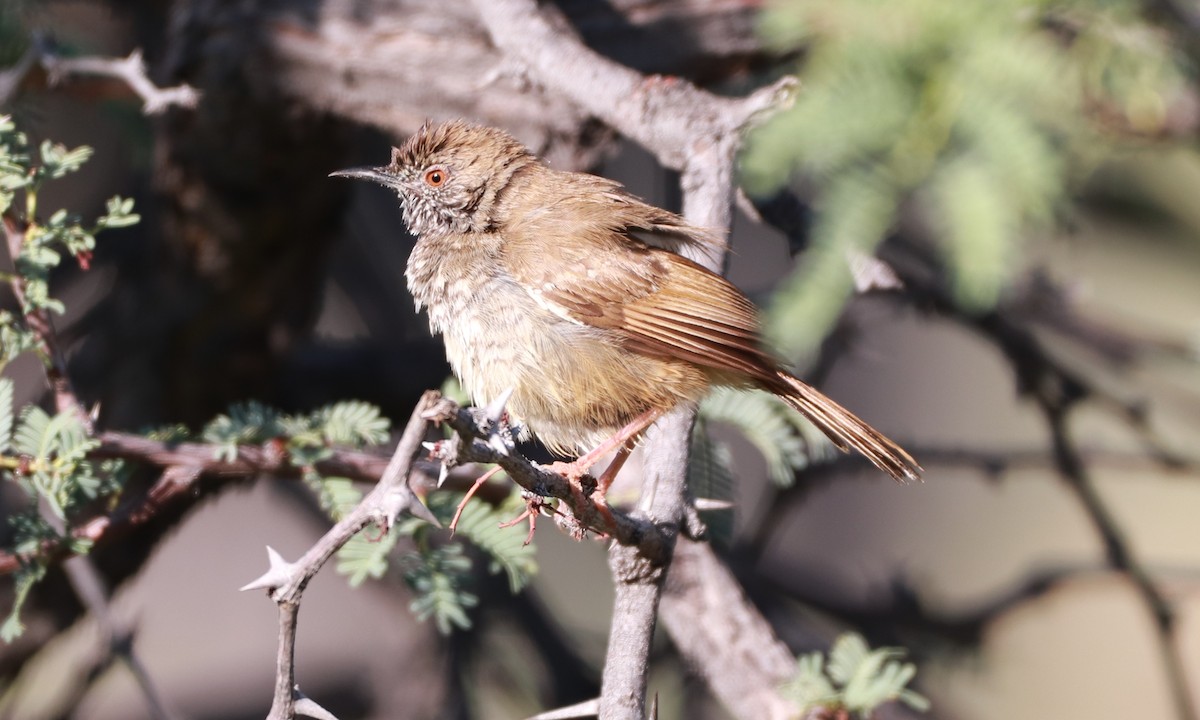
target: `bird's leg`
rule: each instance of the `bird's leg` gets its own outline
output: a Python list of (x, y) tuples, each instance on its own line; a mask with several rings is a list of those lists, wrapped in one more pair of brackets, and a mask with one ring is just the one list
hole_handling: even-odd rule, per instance
[(463, 511), (467, 503), (483, 484), (502, 469), (499, 465), (497, 465), (483, 473), (475, 482), (467, 492), (456, 508), (455, 513), (449, 525), (449, 529), (452, 537), (454, 533)]
[(611, 485), (636, 446), (637, 438), (629, 438), (618, 451), (609, 465), (597, 480), (597, 487), (595, 493), (599, 498), (604, 499)]
[(606, 494), (616, 476), (627, 460), (641, 434), (663, 414), (661, 410), (651, 409), (641, 414), (593, 450), (571, 463), (555, 462), (548, 468), (577, 485), (590, 467), (606, 454), (617, 448), (617, 453), (607, 468), (597, 481), (597, 487), (591, 495), (598, 510), (604, 518), (609, 529), (617, 526), (607, 503)]
[(651, 409), (639, 415), (613, 435), (589, 452), (572, 462), (555, 462), (549, 465), (547, 469), (572, 481), (577, 481), (585, 475), (592, 465), (609, 452), (621, 447), (621, 449), (603, 476), (610, 476), (604, 488), (606, 491), (640, 435), (663, 414), (661, 410)]

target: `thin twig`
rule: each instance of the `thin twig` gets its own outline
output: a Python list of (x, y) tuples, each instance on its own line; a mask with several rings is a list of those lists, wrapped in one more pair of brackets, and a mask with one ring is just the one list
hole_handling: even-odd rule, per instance
[(31, 41), (30, 46), (15, 65), (0, 73), (0, 106), (6, 104), (16, 93), (32, 69), (38, 65), (45, 71), (48, 83), (55, 85), (71, 77), (86, 76), (103, 77), (119, 80), (143, 101), (143, 112), (148, 115), (158, 114), (172, 107), (194, 108), (200, 99), (200, 92), (188, 84), (160, 87), (149, 79), (141, 50), (137, 48), (124, 58), (89, 56), (66, 58), (57, 55), (48, 39), (36, 35)]
[(1056, 403), (1053, 399), (1043, 399), (1041, 404), (1050, 429), (1054, 454), (1060, 475), (1079, 501), (1100, 537), (1109, 564), (1129, 577), (1153, 619), (1157, 639), (1177, 716), (1182, 720), (1197, 720), (1197, 711), (1192, 698), (1176, 632), (1175, 610), (1152, 578), (1148, 570), (1132, 550), (1118, 523), (1100, 494), (1067, 430), (1067, 419), (1070, 408)]

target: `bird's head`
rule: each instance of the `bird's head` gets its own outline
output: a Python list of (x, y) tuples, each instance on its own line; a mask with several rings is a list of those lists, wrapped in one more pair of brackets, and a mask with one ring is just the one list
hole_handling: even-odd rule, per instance
[(436, 125), (425, 124), (401, 146), (393, 148), (390, 163), (384, 167), (351, 169), (334, 172), (330, 175), (369, 180), (393, 189), (400, 197), (405, 222), (412, 234), (419, 237), (435, 237), (458, 233), (488, 231), (495, 223), (496, 201), (516, 170), (537, 160), (524, 146), (502, 130), (456, 120)]

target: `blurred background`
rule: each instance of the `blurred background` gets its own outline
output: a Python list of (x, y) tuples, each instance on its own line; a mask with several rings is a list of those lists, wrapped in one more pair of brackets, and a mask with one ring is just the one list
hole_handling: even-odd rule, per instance
[[(726, 398), (702, 411), (697, 494), (733, 499), (734, 509), (709, 515), (715, 547), (793, 653), (823, 650), (845, 629), (907, 650), (932, 718), (1196, 718), (1200, 694), (1200, 159), (1199, 6), (1189, 0), (751, 1), (565, 0), (547, 6), (597, 51), (647, 74), (679, 75), (720, 94), (743, 94), (790, 72), (802, 79), (794, 105), (748, 135), (727, 274), (762, 307), (771, 344), (828, 394), (910, 449), (928, 470), (923, 485), (899, 487), (861, 461), (833, 454), (801, 424), (767, 425), (778, 410), (753, 399)], [(554, 165), (613, 176), (654, 204), (677, 205), (679, 180), (642, 150), (501, 63), (468, 1), (121, 2), (7, 2), (0, 11), (0, 61), (11, 70), (32, 50), (121, 57), (141, 47), (155, 82), (198, 87), (200, 104), (150, 116), (122, 82), (83, 77), (55, 80), (40, 68), (0, 77), (2, 107), (31, 138), (96, 148), (83, 170), (45, 188), (39, 207), (97, 216), (113, 193), (135, 198), (140, 224), (103, 234), (87, 272), (69, 261), (51, 277), (71, 379), (103, 429), (138, 431), (178, 423), (198, 431), (233, 403), (255, 399), (294, 414), (347, 398), (369, 401), (402, 426), (421, 391), (442, 386), (449, 371), (403, 283), (410, 246), (395, 199), (382, 189), (326, 179), (335, 168), (384, 163), (389, 150), (426, 120), (461, 116), (507, 128)], [(603, 544), (571, 541), (548, 523), (537, 532), (532, 583), (515, 596), (481, 549), (467, 545), (461, 591), (478, 597), (468, 625), (445, 633), (413, 616), (404, 559), (445, 534), (400, 538), (390, 571), (355, 588), (329, 566), (304, 595), (296, 674), (302, 690), (342, 718), (516, 718), (597, 695), (613, 594)], [(112, 587), (112, 613), (133, 627), (136, 654), (178, 718), (262, 718), (270, 704), (276, 642), (275, 604), (237, 588), (264, 572), (266, 544), (295, 558), (330, 526), (311, 491), (295, 479), (260, 477), (231, 483), (215, 478), (147, 523), (99, 542), (91, 556)], [(53, 567), (24, 606), (25, 635), (0, 649), (0, 718), (153, 718), (135, 678), (113, 655), (61, 572)], [(663, 718), (730, 718), (662, 636), (650, 682)], [(18, 405), (49, 402), (39, 362), (26, 356), (8, 365)], [(9, 516), (29, 500), (13, 490), (2, 497)]]

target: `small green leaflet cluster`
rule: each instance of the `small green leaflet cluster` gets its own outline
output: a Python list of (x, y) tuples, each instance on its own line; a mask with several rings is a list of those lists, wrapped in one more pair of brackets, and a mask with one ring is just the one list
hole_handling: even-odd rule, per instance
[[(478, 604), (478, 597), (470, 591), (473, 563), (460, 544), (453, 541), (434, 546), (429, 524), (414, 518), (408, 518), (398, 523), (388, 535), (377, 539), (356, 535), (338, 554), (338, 571), (347, 575), (352, 585), (357, 585), (367, 578), (381, 578), (389, 568), (388, 559), (401, 538), (410, 538), (416, 548), (401, 555), (399, 562), (406, 583), (414, 594), (411, 609), (421, 621), (432, 618), (440, 633), (447, 634), (455, 627), (467, 630), (471, 625), (469, 611)], [(520, 494), (515, 492), (496, 508), (478, 499), (464, 507), (456, 529), (457, 534), (468, 539), (490, 557), (489, 571), (506, 573), (510, 589), (514, 594), (526, 587), (537, 570), (534, 545), (523, 545), (526, 534), (524, 528), (501, 528), (499, 524), (518, 515), (524, 508)], [(439, 493), (429, 497), (429, 506), (443, 526), (448, 525), (462, 494)]]
[[(361, 502), (363, 494), (349, 478), (321, 476), (316, 465), (332, 455), (334, 446), (361, 447), (380, 444), (387, 440), (388, 421), (375, 406), (363, 402), (351, 401), (333, 404), (306, 415), (286, 415), (255, 401), (236, 405), (209, 423), (201, 433), (202, 439), (214, 445), (217, 459), (236, 460), (239, 445), (279, 441), (291, 464), (303, 469), (303, 480), (333, 519), (339, 519)], [(471, 626), (468, 612), (479, 600), (469, 589), (472, 561), (459, 543), (453, 541), (433, 547), (429, 524), (411, 517), (399, 522), (388, 534), (374, 538), (371, 529), (353, 538), (337, 554), (337, 569), (355, 587), (367, 579), (379, 579), (397, 562), (415, 596), (411, 607), (420, 619), (433, 618), (440, 632)], [(499, 524), (518, 515), (524, 507), (519, 494), (515, 493), (497, 508), (478, 500), (467, 505), (457, 526), (457, 534), (468, 539), (489, 556), (491, 572), (505, 572), (512, 592), (525, 588), (536, 571), (533, 546), (523, 546), (524, 528), (499, 528)], [(461, 495), (438, 492), (428, 498), (430, 508), (444, 525), (449, 523)], [(402, 538), (410, 538), (417, 549), (395, 553)]]
[[(39, 191), (47, 181), (58, 179), (76, 171), (91, 157), (93, 150), (88, 145), (71, 149), (45, 140), (37, 149), (36, 160), (25, 135), (17, 130), (10, 117), (4, 116), (0, 118), (0, 213), (8, 213), (23, 194), (23, 216), (28, 224), (20, 251), (14, 262), (24, 293), (24, 312), (47, 310), (62, 314), (64, 308), (60, 301), (49, 296), (49, 272), (60, 264), (63, 251), (70, 253), (86, 270), (95, 246), (95, 234), (104, 229), (125, 227), (135, 224), (141, 219), (133, 211), (133, 201), (115, 196), (107, 202), (106, 213), (86, 228), (79, 217), (60, 208), (43, 221), (37, 217)], [(15, 327), (10, 321), (0, 321), (0, 331), (12, 332)], [(17, 344), (30, 345), (27, 338)]]
[(844, 710), (859, 718), (869, 718), (876, 709), (885, 703), (899, 701), (919, 711), (926, 711), (929, 706), (929, 700), (906, 687), (916, 674), (916, 666), (901, 661), (906, 652), (899, 648), (881, 648), (872, 650), (861, 636), (855, 633), (845, 633), (835, 642), (827, 661), (819, 651), (799, 657), (796, 675), (780, 689), (784, 696), (798, 704), (803, 714), (817, 707), (833, 711)]
[(820, 431), (801, 415), (776, 396), (762, 391), (749, 391), (723, 387), (717, 387), (706, 396), (699, 409), (698, 417), (705, 423), (725, 423), (737, 429), (753, 444), (766, 461), (769, 476), (778, 486), (787, 487), (793, 483), (796, 471), (804, 469), (814, 462), (824, 461), (836, 455), (836, 449)]
[[(125, 479), (122, 464), (114, 460), (91, 461), (86, 456), (100, 444), (88, 435), (80, 419), (72, 412), (50, 415), (37, 406), (25, 406), (17, 420), (13, 400), (13, 382), (7, 378), (0, 378), (0, 477), (21, 489), (29, 500), (26, 510), (11, 513), (7, 519), (13, 534), (13, 545), (5, 550), (26, 560), (16, 577), (17, 595), (13, 610), (0, 630), (0, 637), (9, 642), (24, 630), (18, 617), (26, 593), (46, 572), (41, 558), (47, 548), (64, 546), (73, 554), (85, 554), (90, 548), (87, 542), (73, 537), (69, 531), (76, 512), (85, 506), (104, 499), (115, 500)], [(38, 512), (39, 503), (49, 511), (52, 521)]]

